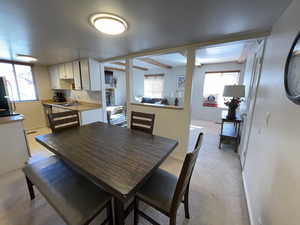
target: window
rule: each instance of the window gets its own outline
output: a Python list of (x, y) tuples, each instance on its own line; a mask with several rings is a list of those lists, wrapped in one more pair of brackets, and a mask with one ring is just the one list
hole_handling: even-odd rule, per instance
[(238, 84), (239, 76), (240, 72), (238, 71), (229, 71), (227, 72), (206, 72), (205, 74), (204, 87), (203, 94), (204, 98), (206, 98), (211, 95), (215, 96), (218, 106), (219, 107), (225, 107), (224, 102), (223, 94), (224, 86), (227, 85), (233, 85)]
[(144, 78), (144, 95), (145, 97), (154, 98), (162, 98), (163, 96), (164, 77), (164, 75), (162, 74), (154, 74), (152, 75), (145, 75)]
[(9, 95), (11, 100), (16, 101), (24, 101), (37, 100), (35, 86), (32, 73), (32, 69), (30, 65), (23, 65), (19, 64), (9, 63), (0, 62), (0, 76), (2, 76), (6, 78), (8, 85), (8, 89)]

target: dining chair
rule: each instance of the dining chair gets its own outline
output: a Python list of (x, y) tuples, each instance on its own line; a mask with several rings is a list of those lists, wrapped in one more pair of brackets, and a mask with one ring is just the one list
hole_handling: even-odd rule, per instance
[(200, 133), (197, 140), (194, 150), (186, 155), (180, 174), (179, 178), (172, 174), (166, 171), (161, 169), (157, 169), (157, 170), (142, 187), (137, 193), (134, 202), (134, 225), (138, 225), (138, 217), (141, 216), (147, 220), (151, 223), (155, 225), (160, 225), (155, 220), (143, 212), (139, 210), (139, 201), (142, 201), (147, 204), (169, 217), (170, 220), (169, 225), (176, 225), (176, 217), (178, 208), (181, 202), (184, 203), (185, 216), (188, 220), (190, 218), (189, 209), (189, 190), (190, 182), (194, 167), (198, 156), (199, 150), (201, 148), (203, 137), (203, 133)]
[(112, 197), (101, 188), (88, 180), (73, 170), (63, 161), (56, 156), (52, 156), (31, 164), (27, 164), (23, 169), (24, 175), (25, 173), (28, 188), (31, 200), (35, 199), (34, 185), (68, 225), (86, 225), (91, 224), (92, 220), (106, 208), (106, 219), (100, 224), (102, 225), (106, 224), (113, 225), (112, 206)]
[(149, 113), (145, 113), (133, 111), (131, 113), (131, 129), (137, 130), (151, 134), (153, 134), (154, 123), (155, 119), (155, 114)]
[(71, 110), (69, 111), (62, 112), (56, 113), (51, 113), (48, 115), (50, 127), (53, 133), (54, 133), (67, 128), (76, 127), (80, 126), (80, 122), (78, 112), (76, 111)]

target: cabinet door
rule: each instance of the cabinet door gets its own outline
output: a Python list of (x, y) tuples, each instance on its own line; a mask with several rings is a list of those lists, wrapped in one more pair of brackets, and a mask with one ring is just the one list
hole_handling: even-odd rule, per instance
[(65, 79), (73, 79), (74, 75), (73, 77), (73, 64), (71, 61), (70, 63), (66, 63), (65, 66)]
[(57, 65), (53, 65), (48, 68), (50, 77), (51, 84), (51, 88), (54, 89), (60, 89), (60, 83), (59, 72), (58, 67)]
[(80, 119), (81, 125), (84, 125), (96, 122), (103, 122), (103, 114), (102, 109), (96, 109), (92, 110), (84, 111), (80, 112)]
[(81, 60), (80, 61), (81, 76), (82, 82), (82, 89), (85, 90), (90, 90), (90, 80), (89, 67), (89, 63), (88, 59), (83, 59)]
[(97, 61), (93, 59), (89, 59), (90, 73), (90, 90), (93, 91), (100, 91), (101, 89), (101, 80), (100, 67), (100, 63)]
[(80, 66), (79, 61), (74, 61), (73, 64), (73, 72), (74, 78), (75, 90), (81, 90), (82, 88), (81, 79), (80, 70)]
[(59, 78), (62, 79), (66, 79), (65, 66), (65, 64), (60, 64), (58, 65), (59, 73)]

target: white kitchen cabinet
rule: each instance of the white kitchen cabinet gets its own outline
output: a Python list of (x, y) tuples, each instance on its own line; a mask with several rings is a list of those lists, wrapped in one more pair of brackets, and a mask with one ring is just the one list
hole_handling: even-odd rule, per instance
[(89, 64), (88, 59), (84, 59), (80, 60), (81, 77), (82, 81), (82, 89), (87, 90), (91, 89), (90, 88), (90, 84), (89, 71)]
[(58, 65), (59, 77), (61, 79), (65, 79), (66, 75), (65, 66), (65, 64), (60, 64)]
[(73, 63), (71, 62), (67, 63), (65, 63), (65, 78), (63, 79), (72, 79), (74, 78), (73, 71)]
[(72, 63), (73, 67), (74, 83), (74, 89), (77, 90), (81, 90), (82, 88), (81, 78), (80, 69), (80, 64), (78, 60), (76, 61), (75, 61)]
[(60, 65), (53, 65), (48, 68), (49, 74), (50, 75), (51, 87), (53, 89), (71, 89), (71, 83), (70, 83), (65, 80), (60, 79), (59, 66)]
[(93, 59), (89, 58), (88, 59), (84, 59), (80, 60), (81, 75), (82, 83), (82, 89), (86, 90), (95, 91), (100, 91), (101, 89), (101, 81), (100, 66), (99, 62)]
[(53, 89), (60, 89), (60, 80), (59, 76), (58, 67), (57, 65), (53, 65), (48, 68), (50, 77), (51, 87)]
[(12, 122), (4, 124), (0, 124), (0, 141), (1, 145), (0, 152), (0, 157), (1, 161), (0, 166), (0, 175), (19, 169), (23, 168), (26, 162), (29, 158), (29, 152), (23, 126), (21, 121), (15, 121), (17, 122)]
[(80, 115), (80, 124), (83, 125), (84, 125), (96, 122), (103, 122), (103, 113), (102, 109), (92, 109), (94, 110), (82, 111), (81, 111), (79, 115)]

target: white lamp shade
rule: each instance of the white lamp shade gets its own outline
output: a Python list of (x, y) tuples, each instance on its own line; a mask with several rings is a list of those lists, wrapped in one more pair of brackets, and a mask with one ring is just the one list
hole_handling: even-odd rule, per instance
[(223, 96), (226, 97), (245, 97), (245, 86), (243, 85), (225, 85), (224, 87)]

